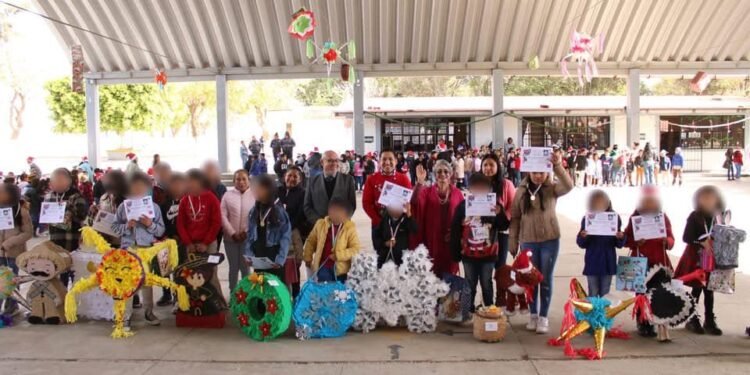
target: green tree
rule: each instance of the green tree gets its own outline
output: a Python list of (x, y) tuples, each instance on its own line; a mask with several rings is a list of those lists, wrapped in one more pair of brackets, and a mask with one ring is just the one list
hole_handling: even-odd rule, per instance
[[(155, 85), (147, 84), (121, 84), (119, 85), (104, 85), (100, 87), (100, 127), (102, 131), (114, 132), (121, 135), (128, 131), (147, 131), (162, 126), (159, 120), (164, 107), (156, 105), (161, 99)], [(50, 81), (44, 85), (48, 93), (47, 102), (55, 124), (54, 131), (64, 133), (82, 133), (86, 131), (85, 95), (71, 92), (71, 83), (69, 77)]]
[(348, 92), (349, 83), (339, 81), (338, 79), (328, 78), (319, 78), (298, 84), (295, 90), (295, 98), (307, 106), (339, 106)]
[(269, 138), (265, 127), (267, 114), (269, 110), (275, 110), (282, 109), (288, 105), (288, 98), (292, 97), (291, 84), (287, 81), (275, 81), (258, 80), (250, 82), (244, 82), (245, 87), (249, 87), (247, 90), (247, 97), (246, 102), (255, 112), (257, 124), (261, 127), (263, 136), (266, 140)]
[(577, 79), (560, 77), (532, 76), (513, 76), (508, 78), (504, 88), (506, 95), (513, 96), (558, 95), (563, 96), (590, 95), (625, 95), (627, 86), (625, 79), (615, 78), (594, 78), (591, 83), (580, 86)]
[[(701, 94), (702, 95), (748, 96), (750, 93), (747, 80), (740, 78), (725, 78), (721, 79), (713, 79)], [(690, 89), (690, 83), (691, 79), (675, 78), (666, 78), (661, 80), (649, 88), (641, 89), (641, 95), (677, 95), (681, 96), (690, 95), (699, 95)]]
[[(176, 93), (182, 106), (187, 109), (188, 119), (188, 123), (190, 127), (190, 133), (193, 138), (196, 138), (205, 131), (209, 124), (208, 120), (203, 116), (207, 107), (214, 107), (216, 102), (215, 84), (207, 82), (199, 82), (197, 83), (182, 83), (176, 84)], [(174, 127), (172, 127), (174, 133)]]

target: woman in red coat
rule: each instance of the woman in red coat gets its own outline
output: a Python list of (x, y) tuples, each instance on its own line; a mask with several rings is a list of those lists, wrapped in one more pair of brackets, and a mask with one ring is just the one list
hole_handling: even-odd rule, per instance
[(464, 199), (462, 192), (450, 183), (453, 172), (449, 163), (443, 160), (438, 160), (433, 168), (436, 179), (436, 183), (429, 187), (424, 186), (427, 175), (426, 171), (421, 165), (417, 167), (417, 185), (412, 197), (412, 206), (413, 214), (417, 223), (418, 231), (412, 241), (412, 248), (420, 244), (425, 244), (433, 261), (433, 271), (436, 276), (441, 277), (446, 273), (457, 274), (459, 267), (452, 257), (449, 245), (450, 239), (450, 228), (456, 208)]

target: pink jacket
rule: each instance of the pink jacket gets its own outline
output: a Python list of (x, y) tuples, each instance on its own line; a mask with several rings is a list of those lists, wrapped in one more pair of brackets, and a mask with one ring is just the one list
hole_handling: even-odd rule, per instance
[(247, 230), (248, 217), (249, 213), (255, 202), (251, 189), (247, 189), (244, 193), (240, 193), (237, 189), (231, 189), (224, 194), (221, 203), (221, 212), (223, 232), (225, 239), (231, 239), (231, 236), (239, 232), (243, 232)]
[(502, 197), (498, 197), (498, 204), (502, 205), (503, 209), (505, 210), (506, 216), (509, 221), (511, 218), (511, 211), (512, 203), (514, 199), (516, 193), (516, 189), (512, 182), (508, 179), (504, 179), (503, 193)]

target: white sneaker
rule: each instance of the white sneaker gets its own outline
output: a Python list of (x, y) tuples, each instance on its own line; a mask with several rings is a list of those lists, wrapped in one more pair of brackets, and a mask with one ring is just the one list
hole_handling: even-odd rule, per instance
[(537, 329), (537, 324), (538, 316), (534, 314), (531, 314), (529, 318), (529, 322), (526, 326), (526, 329), (530, 331), (536, 331)]
[(536, 328), (536, 333), (539, 334), (544, 334), (548, 333), (549, 329), (549, 323), (548, 318), (544, 317), (539, 317), (537, 321)]

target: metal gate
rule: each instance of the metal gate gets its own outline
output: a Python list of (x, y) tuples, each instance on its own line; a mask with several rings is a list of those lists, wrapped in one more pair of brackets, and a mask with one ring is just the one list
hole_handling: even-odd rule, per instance
[(684, 165), (683, 170), (686, 172), (703, 172), (703, 148), (683, 148), (682, 155), (683, 155)]

